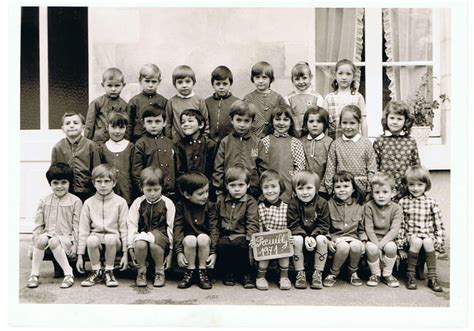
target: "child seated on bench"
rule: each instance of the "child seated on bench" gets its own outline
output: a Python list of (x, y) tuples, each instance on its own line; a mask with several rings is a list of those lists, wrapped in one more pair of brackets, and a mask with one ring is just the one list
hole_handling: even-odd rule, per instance
[(73, 271), (68, 260), (68, 256), (75, 256), (78, 239), (78, 226), (82, 203), (80, 199), (69, 192), (70, 186), (73, 181), (73, 173), (71, 168), (67, 165), (63, 163), (56, 163), (51, 165), (46, 173), (46, 177), (53, 193), (40, 200), (35, 219), (35, 226), (33, 233), (32, 268), (27, 284), (27, 288), (36, 288), (39, 284), (39, 271), (46, 249), (50, 249), (54, 257), (64, 272), (64, 278), (60, 286), (62, 288), (70, 288), (74, 283)]

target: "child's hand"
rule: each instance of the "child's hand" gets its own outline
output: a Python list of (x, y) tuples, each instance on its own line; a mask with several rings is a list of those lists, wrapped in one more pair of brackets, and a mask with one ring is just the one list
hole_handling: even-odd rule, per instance
[(121, 259), (120, 264), (120, 270), (123, 271), (127, 269), (128, 267), (128, 256), (127, 252), (124, 252), (124, 253)]
[(214, 266), (216, 262), (216, 254), (211, 254), (206, 261), (207, 262), (206, 266), (211, 269), (215, 267)]
[(316, 246), (317, 243), (315, 238), (310, 236), (306, 236), (308, 237), (305, 237), (305, 246), (308, 251), (313, 251)]
[(383, 242), (379, 242), (378, 241), (377, 246), (379, 249), (379, 250), (383, 250), (383, 249), (385, 245), (385, 243)]
[(75, 258), (76, 256), (77, 249), (76, 245), (72, 245), (70, 249), (71, 250), (66, 251), (66, 255), (70, 258)]
[(84, 267), (83, 254), (82, 256), (81, 254), (77, 256), (76, 268), (79, 273), (84, 273), (85, 271), (84, 272)]
[(188, 264), (188, 262), (184, 255), (184, 253), (178, 253), (177, 258), (178, 265), (181, 267), (186, 267)]
[(252, 238), (249, 243), (249, 247), (253, 248), (255, 246), (255, 242), (254, 238)]
[(407, 254), (404, 250), (398, 250), (398, 254), (399, 254), (401, 260), (403, 260), (407, 259), (408, 255)]
[(128, 253), (130, 256), (131, 263), (133, 267), (137, 267), (138, 265), (138, 261), (137, 263), (136, 256), (134, 251), (134, 247), (133, 249), (132, 247), (128, 249)]
[(167, 269), (171, 268), (172, 264), (172, 256), (173, 258), (172, 250), (170, 250), (170, 251), (166, 258), (165, 257), (164, 266), (164, 270), (169, 270)]
[(336, 246), (335, 242), (331, 241), (328, 241), (328, 246), (329, 250), (331, 253), (335, 253), (336, 251)]

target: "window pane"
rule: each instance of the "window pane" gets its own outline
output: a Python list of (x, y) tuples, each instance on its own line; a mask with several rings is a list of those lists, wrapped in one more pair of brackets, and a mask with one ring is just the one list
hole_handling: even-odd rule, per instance
[(397, 9), (383, 9), (383, 24), (384, 30), (385, 52), (387, 56), (387, 61), (432, 61), (432, 10), (424, 8), (399, 8)]
[(86, 115), (88, 104), (88, 31), (87, 8), (83, 7), (50, 7), (48, 10), (48, 57), (49, 65), (49, 129), (60, 129), (62, 115), (66, 112), (77, 112)]
[(364, 25), (364, 9), (344, 8), (318, 8), (315, 10), (316, 42), (316, 52), (315, 57), (317, 62), (334, 62), (346, 58), (352, 61), (359, 62), (362, 60)]
[(40, 100), (39, 77), (39, 7), (22, 7), (21, 12), (21, 50), (20, 79), (20, 129), (40, 129)]

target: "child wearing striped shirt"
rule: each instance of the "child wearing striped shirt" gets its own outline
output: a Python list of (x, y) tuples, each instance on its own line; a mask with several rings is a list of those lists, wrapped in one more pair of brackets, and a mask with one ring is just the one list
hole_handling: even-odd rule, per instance
[[(403, 210), (404, 218), (399, 234), (398, 241), (399, 256), (403, 259), (407, 259), (407, 289), (417, 289), (415, 277), (415, 270), (417, 263), (419, 253), (422, 247), (425, 251), (426, 255), (426, 261), (428, 272), (428, 285), (434, 292), (442, 292), (442, 288), (437, 280), (436, 265), (436, 254), (440, 252), (444, 251), (444, 241), (445, 231), (441, 217), (441, 214), (437, 202), (424, 194), (431, 188), (431, 181), (428, 170), (420, 166), (408, 168), (405, 174), (404, 182), (410, 194), (400, 199), (399, 203)], [(408, 255), (403, 249), (408, 246)]]

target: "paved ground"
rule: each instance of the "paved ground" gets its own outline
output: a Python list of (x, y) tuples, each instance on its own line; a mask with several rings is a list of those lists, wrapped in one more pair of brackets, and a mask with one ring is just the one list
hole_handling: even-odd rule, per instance
[(285, 305), (342, 306), (388, 306), (411, 307), (449, 307), (449, 260), (438, 260), (438, 272), (440, 281), (444, 289), (443, 293), (435, 293), (426, 286), (426, 281), (418, 280), (418, 290), (414, 291), (407, 290), (403, 281), (401, 287), (393, 289), (381, 284), (376, 289), (367, 286), (355, 287), (340, 279), (333, 288), (326, 288), (322, 290), (298, 290), (293, 288), (288, 291), (280, 291), (276, 284), (272, 282), (269, 291), (245, 290), (239, 285), (231, 287), (225, 286), (220, 282), (215, 283), (212, 290), (204, 291), (195, 285), (185, 290), (176, 289), (177, 280), (168, 280), (164, 288), (153, 288), (150, 283), (147, 288), (137, 288), (134, 283), (134, 274), (129, 272), (117, 277), (120, 283), (119, 288), (107, 289), (103, 283), (90, 288), (84, 288), (80, 286), (80, 281), (85, 278), (78, 279), (72, 288), (65, 290), (59, 288), (61, 278), (53, 279), (53, 268), (51, 262), (43, 262), (41, 270), (40, 286), (35, 289), (27, 289), (26, 284), (30, 269), (30, 262), (27, 256), (27, 248), (31, 239), (30, 235), (22, 234), (20, 240), (19, 303), (46, 304), (136, 304), (169, 305), (252, 305), (260, 304)]

